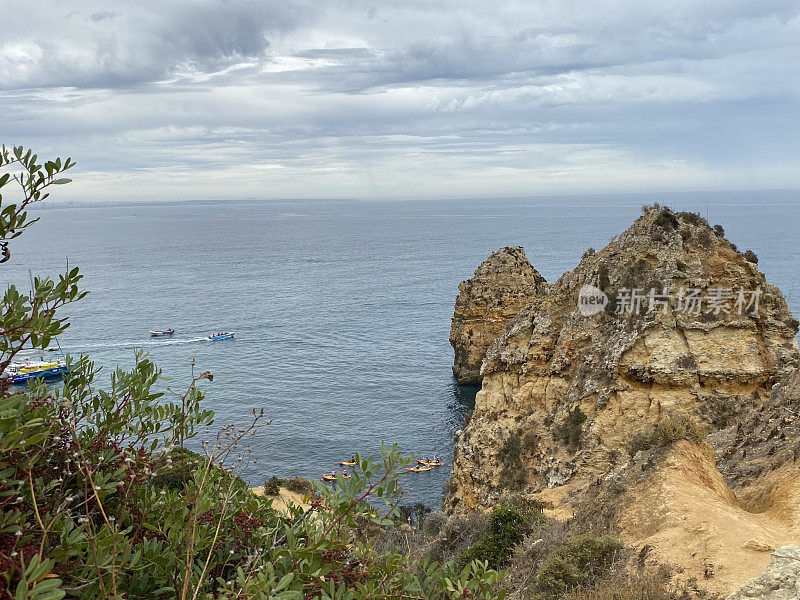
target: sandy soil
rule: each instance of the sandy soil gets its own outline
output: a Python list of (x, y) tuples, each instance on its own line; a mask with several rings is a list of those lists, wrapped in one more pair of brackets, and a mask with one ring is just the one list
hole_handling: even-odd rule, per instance
[[(277, 510), (284, 513), (288, 513), (288, 508), (289, 504), (293, 504), (302, 507), (304, 511), (308, 510), (310, 508), (310, 504), (304, 501), (304, 496), (295, 492), (293, 492), (285, 488), (280, 488), (279, 495), (277, 496), (270, 496), (273, 500), (272, 506)], [(251, 488), (253, 493), (259, 496), (264, 496), (264, 487), (262, 486)]]
[(732, 592), (747, 580), (760, 574), (769, 563), (771, 551), (785, 544), (800, 544), (800, 473), (796, 464), (787, 466), (778, 477), (774, 477), (769, 507), (766, 511), (758, 513), (745, 510), (734, 493), (725, 484), (715, 465), (713, 452), (710, 446), (680, 442), (657, 471), (646, 478), (635, 490), (636, 497), (621, 519), (624, 541), (639, 548), (652, 547), (647, 553), (648, 560), (659, 560), (679, 567), (678, 578), (696, 578), (700, 586), (710, 591), (725, 594)]

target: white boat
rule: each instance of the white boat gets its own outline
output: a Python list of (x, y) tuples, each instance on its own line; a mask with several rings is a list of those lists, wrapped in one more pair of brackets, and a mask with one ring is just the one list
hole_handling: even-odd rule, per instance
[(175, 330), (171, 328), (166, 330), (162, 330), (150, 331), (151, 338), (152, 337), (159, 337), (173, 335)]

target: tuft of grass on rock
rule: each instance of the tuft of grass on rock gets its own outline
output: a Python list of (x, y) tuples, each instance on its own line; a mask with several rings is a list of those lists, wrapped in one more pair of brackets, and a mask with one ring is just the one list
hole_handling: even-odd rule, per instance
[(695, 443), (700, 443), (705, 438), (702, 429), (695, 420), (685, 413), (677, 413), (663, 417), (652, 430), (637, 432), (628, 443), (628, 451), (632, 457), (638, 452), (658, 448), (665, 448), (682, 439)]
[(587, 418), (586, 414), (579, 407), (575, 407), (561, 423), (554, 429), (554, 437), (571, 447), (575, 447), (579, 444), (582, 433), (582, 427)]
[(670, 569), (662, 568), (652, 573), (643, 574), (620, 573), (602, 580), (592, 587), (578, 587), (567, 593), (562, 600), (688, 600), (692, 599), (721, 600), (718, 596), (709, 594), (688, 583), (678, 584), (670, 582)]

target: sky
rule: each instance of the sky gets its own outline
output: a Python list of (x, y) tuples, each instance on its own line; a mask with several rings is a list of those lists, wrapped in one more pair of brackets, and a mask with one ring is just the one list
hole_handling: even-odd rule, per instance
[(58, 189), (58, 198), (69, 200), (148, 200), (256, 198), (455, 198), (654, 191), (800, 188), (800, 4), (795, 0), (592, 0), (495, 0), (412, 0), (168, 1), (0, 1), (0, 143), (32, 147), (41, 157), (70, 156), (77, 161), (72, 184)]

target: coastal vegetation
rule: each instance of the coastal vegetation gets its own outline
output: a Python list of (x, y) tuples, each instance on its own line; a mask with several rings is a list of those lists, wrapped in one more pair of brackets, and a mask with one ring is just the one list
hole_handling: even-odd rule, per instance
[[(647, 546), (635, 549), (622, 544), (626, 538), (610, 518), (619, 508), (622, 485), (610, 480), (605, 488), (586, 486), (593, 496), (568, 515), (534, 498), (526, 475), (536, 457), (554, 452), (576, 452), (589, 444), (594, 414), (572, 405), (551, 421), (554, 446), (540, 430), (509, 423), (498, 412), (486, 421), (499, 428), (497, 455), (499, 498), (485, 511), (446, 514), (419, 504), (404, 506), (399, 476), (410, 461), (392, 447), (382, 447), (380, 457), (357, 457), (351, 480), (340, 478), (330, 486), (300, 478), (283, 479), (273, 476), (264, 482), (264, 496), (255, 495), (243, 478), (258, 459), (248, 448), (248, 438), (270, 422), (257, 410), (248, 423), (216, 426), (213, 412), (204, 408), (204, 388), (215, 380), (207, 365), (191, 365), (187, 385), (181, 392), (161, 388), (162, 372), (146, 355), (138, 353), (132, 370), (114, 369), (106, 386), (89, 357), (72, 358), (62, 386), (49, 387), (39, 381), (22, 390), (0, 381), (0, 599), (122, 598), (337, 599), (422, 599), (504, 598), (539, 600), (685, 600), (711, 597), (700, 584), (651, 558)], [(56, 279), (34, 278), (29, 296), (11, 286), (2, 297), (2, 369), (24, 348), (44, 349), (70, 325), (62, 310), (86, 295), (79, 270), (73, 267)], [(70, 182), (62, 174), (74, 165), (70, 159), (43, 162), (22, 148), (0, 150), (0, 193), (16, 182), (23, 199), (10, 203), (0, 195), (0, 238), (12, 241), (37, 221), (28, 214), (29, 204), (46, 198), (50, 187)], [(627, 437), (631, 457), (640, 450), (667, 449), (679, 440), (702, 443), (705, 426), (677, 411)], [(542, 282), (519, 264), (521, 250), (505, 249), (516, 258), (508, 263), (541, 288)], [(277, 508), (284, 488), (300, 496), (304, 503)], [(694, 369), (693, 361), (674, 362), (679, 369)]]
[(559, 425), (555, 428), (554, 433), (555, 438), (572, 447), (578, 446), (582, 432), (582, 427), (587, 417), (585, 413), (579, 407), (575, 407)]
[(665, 448), (679, 440), (684, 439), (694, 443), (701, 443), (704, 437), (701, 426), (688, 415), (683, 412), (664, 416), (658, 423), (649, 430), (637, 432), (630, 440), (628, 449), (630, 454), (633, 455), (640, 451), (649, 450), (655, 448)]
[[(213, 382), (213, 374), (191, 364), (191, 381), (181, 393), (160, 390), (161, 369), (139, 352), (132, 370), (114, 369), (107, 387), (101, 384), (98, 367), (86, 356), (70, 360), (62, 386), (50, 387), (39, 381), (22, 390), (2, 382), (0, 396), (0, 598), (52, 600), (63, 598), (298, 598), (495, 598), (504, 595), (496, 589), (501, 575), (477, 559), (461, 565), (422, 558), (414, 561), (396, 549), (374, 545), (375, 537), (399, 527), (398, 506), (403, 493), (397, 475), (408, 462), (394, 447), (383, 447), (379, 457), (358, 457), (351, 480), (340, 479), (335, 486), (289, 483), (307, 493), (309, 511), (296, 506), (283, 513), (273, 509), (271, 499), (254, 495), (240, 476), (258, 459), (247, 449), (247, 439), (267, 423), (262, 412), (255, 412), (249, 424), (226, 424), (213, 433), (214, 413), (203, 408), (203, 387)], [(73, 267), (56, 279), (36, 278), (29, 296), (12, 285), (3, 293), (0, 340), (3, 369), (25, 348), (43, 350), (70, 325), (60, 310), (84, 297), (79, 270)], [(0, 194), (0, 238), (13, 240), (37, 221), (28, 214), (30, 204), (47, 198), (49, 187), (70, 182), (60, 175), (74, 165), (70, 159), (41, 162), (23, 147), (0, 150), (0, 190), (17, 183), (22, 199), (10, 202)]]

